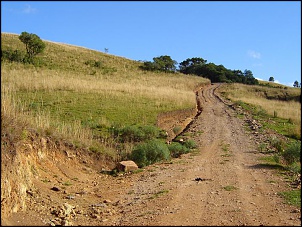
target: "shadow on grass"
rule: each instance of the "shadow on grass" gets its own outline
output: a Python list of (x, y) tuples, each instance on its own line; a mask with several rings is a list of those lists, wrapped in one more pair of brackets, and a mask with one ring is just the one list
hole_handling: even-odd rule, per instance
[(257, 169), (271, 169), (286, 170), (286, 169), (283, 165), (275, 163), (262, 163), (254, 165), (253, 165), (248, 168)]

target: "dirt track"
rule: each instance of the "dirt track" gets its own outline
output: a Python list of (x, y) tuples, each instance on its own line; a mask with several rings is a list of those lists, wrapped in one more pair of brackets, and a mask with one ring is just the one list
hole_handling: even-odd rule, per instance
[[(139, 225), (216, 226), (235, 225), (272, 226), (300, 226), (301, 222), (299, 210), (292, 206), (285, 204), (283, 199), (276, 193), (290, 190), (282, 176), (278, 176), (274, 169), (265, 168), (259, 164), (261, 155), (257, 150), (253, 137), (244, 128), (244, 120), (236, 117), (235, 111), (219, 99), (215, 94), (215, 89), (220, 85), (210, 85), (198, 93), (198, 97), (202, 110), (201, 114), (195, 119), (185, 133), (195, 140), (198, 145), (198, 152), (184, 155), (180, 158), (174, 159), (170, 162), (149, 166), (139, 173), (115, 177), (104, 175), (87, 168), (83, 171), (84, 167), (71, 159), (69, 164), (41, 173), (51, 181), (47, 186), (39, 180), (40, 189), (28, 200), (32, 202), (25, 213), (19, 212), (1, 224), (18, 225), (49, 225), (50, 221), (55, 219), (55, 215), (50, 212), (64, 203), (72, 204), (75, 212), (68, 218), (70, 225)], [(61, 182), (77, 177), (77, 181), (67, 188), (68, 192), (48, 190), (56, 185), (61, 175)], [(65, 199), (68, 194), (77, 194), (74, 199)]]
[[(119, 220), (119, 224), (146, 225), (300, 225), (300, 213), (290, 213), (295, 209), (284, 204), (282, 200), (277, 194), (285, 184), (278, 179), (271, 169), (264, 169), (259, 167), (258, 153), (252, 139), (244, 130), (243, 121), (236, 118), (233, 110), (222, 102), (215, 96), (214, 92), (218, 85), (213, 85), (206, 88), (199, 93), (200, 102), (203, 110), (187, 131), (198, 144), (200, 148), (198, 155), (187, 155), (178, 160), (174, 160), (172, 165), (153, 167), (149, 177), (142, 177), (134, 187), (132, 196), (126, 196), (128, 203), (134, 204)], [(164, 190), (168, 190), (168, 193), (164, 194), (157, 199), (146, 200), (145, 197)], [(228, 191), (223, 187), (234, 186), (234, 190)], [(200, 181), (194, 181), (198, 177), (208, 180)]]

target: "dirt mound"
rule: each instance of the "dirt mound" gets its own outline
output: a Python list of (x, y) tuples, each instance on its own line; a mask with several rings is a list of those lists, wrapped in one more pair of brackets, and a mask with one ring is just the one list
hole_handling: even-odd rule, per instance
[[(83, 149), (77, 149), (72, 145), (65, 142), (54, 141), (49, 138), (40, 137), (37, 133), (27, 131), (26, 139), (23, 139), (16, 143), (12, 143), (9, 133), (2, 132), (2, 136), (1, 163), (1, 219), (2, 221), (13, 214), (19, 212), (26, 211), (30, 206), (31, 197), (38, 196), (43, 191), (49, 192), (50, 186), (58, 186), (63, 189), (62, 185), (68, 182), (87, 179), (84, 173), (94, 173), (106, 169), (114, 168), (112, 160), (105, 160), (101, 156)], [(83, 176), (80, 180), (79, 176)]]

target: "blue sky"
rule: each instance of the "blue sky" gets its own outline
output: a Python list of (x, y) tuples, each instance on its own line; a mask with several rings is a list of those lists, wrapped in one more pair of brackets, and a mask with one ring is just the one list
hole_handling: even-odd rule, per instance
[(168, 55), (179, 63), (189, 58), (200, 57), (217, 65), (221, 64), (229, 69), (251, 70), (255, 78), (267, 80), (272, 76), (279, 83), (292, 86), (295, 80), (301, 81), (301, 1), (295, 1), (31, 1), (1, 1), (1, 32), (20, 34), (24, 31), (36, 34), (43, 40), (65, 43), (105, 52), (105, 48), (108, 48), (108, 53), (134, 60), (153, 61), (153, 57)]

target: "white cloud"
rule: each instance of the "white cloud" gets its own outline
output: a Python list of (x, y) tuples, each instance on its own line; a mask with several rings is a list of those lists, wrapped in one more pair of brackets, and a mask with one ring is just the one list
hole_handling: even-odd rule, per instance
[[(295, 82), (289, 83), (291, 82), (287, 82), (286, 85), (292, 87), (293, 87), (294, 83)], [(299, 82), (299, 84), (300, 84), (300, 83)]]
[(30, 5), (26, 5), (25, 10), (24, 8), (22, 12), (28, 14), (36, 12), (36, 9), (31, 7)]
[(247, 55), (253, 58), (260, 59), (261, 58), (261, 54), (258, 52), (251, 50), (249, 50), (247, 54), (249, 54)]

